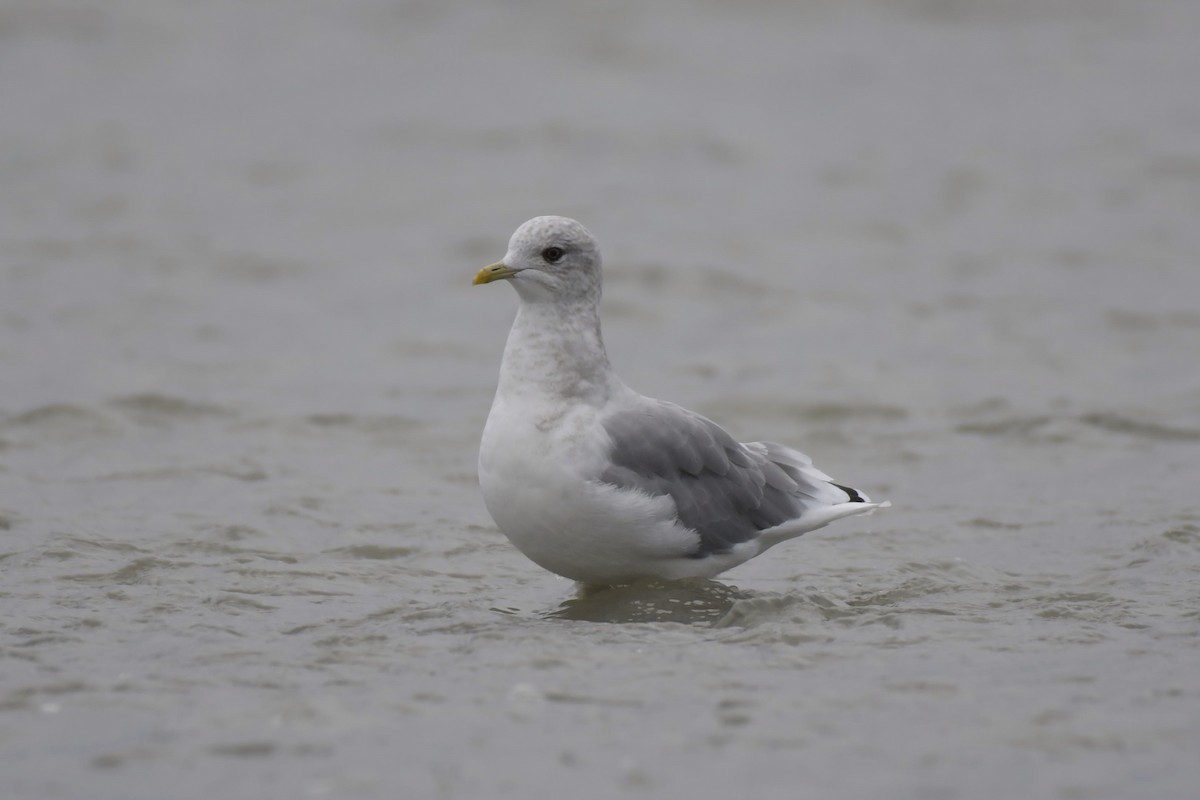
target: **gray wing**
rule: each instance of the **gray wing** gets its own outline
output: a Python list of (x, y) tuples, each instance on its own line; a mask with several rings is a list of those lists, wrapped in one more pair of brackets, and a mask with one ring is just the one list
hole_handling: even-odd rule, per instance
[(636, 409), (621, 410), (601, 423), (612, 440), (611, 464), (600, 476), (601, 481), (653, 495), (671, 495), (682, 523), (700, 534), (700, 544), (695, 557), (724, 552), (736, 544), (754, 539), (762, 531), (799, 517), (810, 507), (865, 500), (858, 492), (833, 484), (806, 456), (783, 446), (764, 443), (740, 444), (714, 422), (673, 404), (648, 399)]

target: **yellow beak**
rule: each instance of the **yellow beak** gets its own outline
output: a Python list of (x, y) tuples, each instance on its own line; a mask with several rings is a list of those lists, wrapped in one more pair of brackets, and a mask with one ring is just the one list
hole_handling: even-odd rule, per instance
[(481, 269), (474, 277), (471, 285), (477, 285), (489, 283), (494, 281), (508, 278), (517, 273), (519, 271), (510, 268), (501, 263), (495, 263)]

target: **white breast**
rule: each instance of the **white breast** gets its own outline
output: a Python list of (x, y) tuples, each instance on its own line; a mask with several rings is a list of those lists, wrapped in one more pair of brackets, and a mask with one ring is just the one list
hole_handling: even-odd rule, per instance
[(518, 408), (498, 395), (485, 427), (479, 457), (479, 477), (485, 505), (500, 529), (521, 552), (542, 567), (561, 575), (584, 582), (603, 582), (646, 573), (648, 564), (665, 562), (683, 558), (697, 546), (697, 535), (676, 524), (674, 503), (668, 496), (652, 497), (596, 481), (603, 469), (609, 443), (591, 407), (581, 404), (555, 410), (531, 408), (525, 398)]

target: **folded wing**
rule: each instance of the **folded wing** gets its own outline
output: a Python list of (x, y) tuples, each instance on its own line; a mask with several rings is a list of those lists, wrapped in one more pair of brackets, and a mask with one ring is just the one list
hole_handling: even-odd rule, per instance
[(674, 500), (679, 521), (700, 536), (695, 558), (725, 552), (735, 545), (756, 538), (763, 531), (800, 518), (811, 509), (853, 502), (867, 502), (867, 498), (855, 490), (836, 485), (802, 453), (773, 443), (739, 443), (714, 422), (671, 403), (647, 399), (635, 407), (623, 409), (601, 421), (612, 443), (609, 467), (599, 476), (602, 481), (622, 488), (640, 491), (653, 496), (668, 495)]

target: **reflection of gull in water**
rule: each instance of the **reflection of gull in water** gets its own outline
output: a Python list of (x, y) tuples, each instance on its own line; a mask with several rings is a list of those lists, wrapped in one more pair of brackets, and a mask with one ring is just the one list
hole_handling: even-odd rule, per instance
[(703, 578), (688, 578), (680, 580), (641, 579), (625, 585), (594, 587), (585, 587), (574, 597), (565, 601), (547, 616), (553, 618), (597, 622), (627, 623), (646, 622), (670, 622), (684, 624), (706, 624), (720, 626), (740, 602), (751, 599), (752, 595), (733, 586)]
[(618, 583), (641, 577), (667, 578), (710, 577), (746, 561), (778, 543), (847, 516), (869, 512), (881, 506), (854, 489), (836, 484), (801, 453), (775, 443), (739, 443), (713, 422), (673, 404), (647, 398), (628, 388), (611, 370), (602, 341), (598, 309), (601, 292), (600, 254), (593, 236), (575, 220), (552, 216), (530, 219), (513, 234), (504, 260), (477, 273), (475, 284), (507, 279), (520, 295), (519, 309), (505, 348), (496, 396), (482, 437), (478, 472), (486, 506), (502, 532), (529, 558), (552, 572), (590, 584)]

